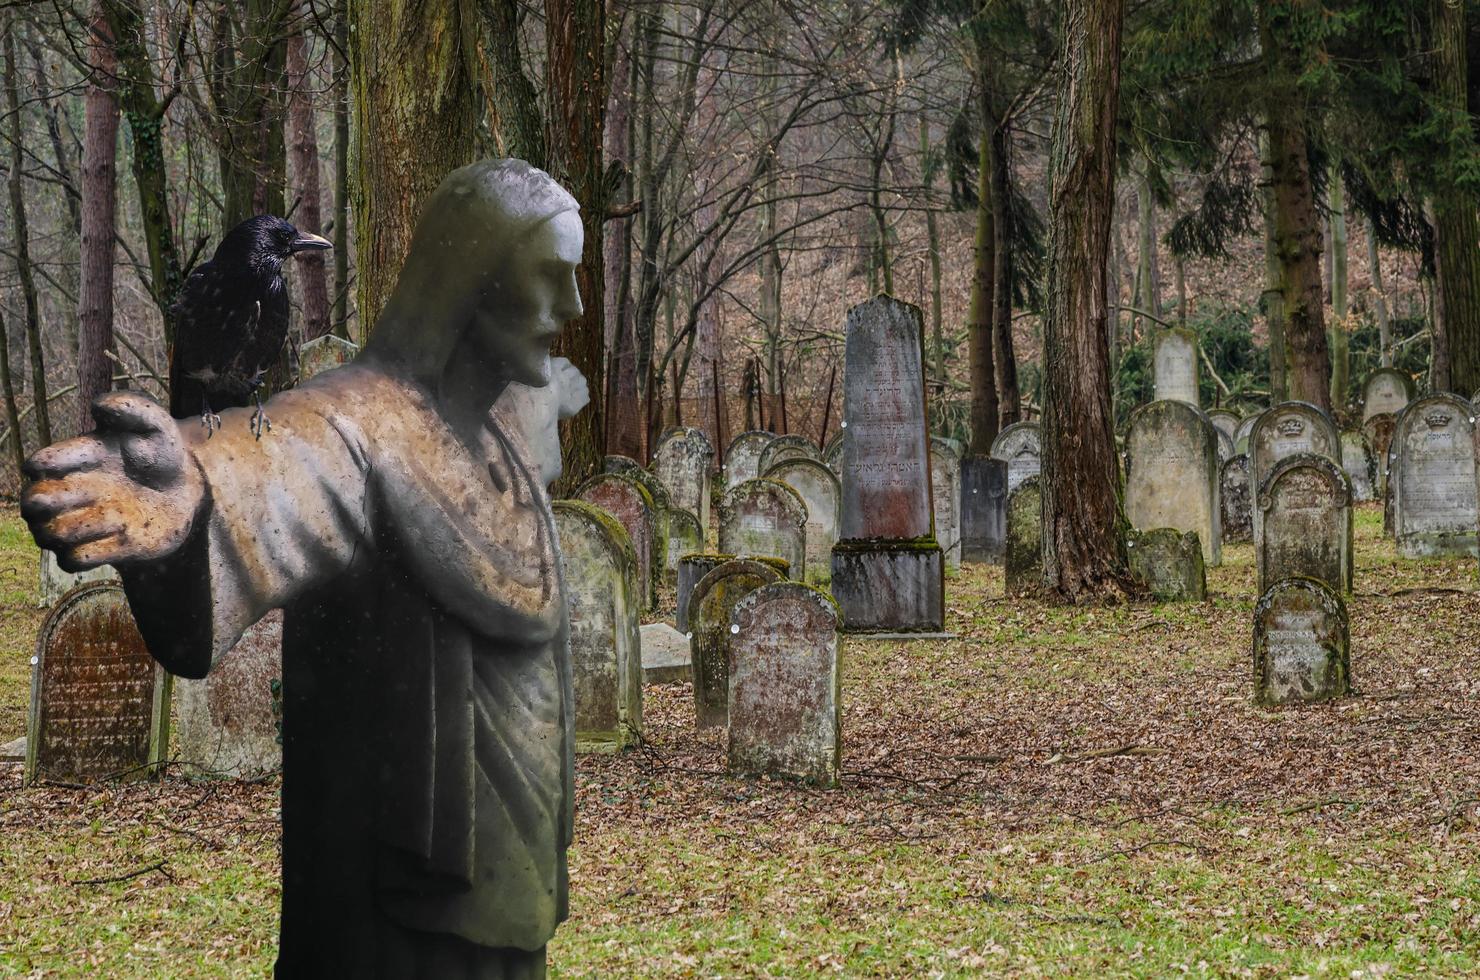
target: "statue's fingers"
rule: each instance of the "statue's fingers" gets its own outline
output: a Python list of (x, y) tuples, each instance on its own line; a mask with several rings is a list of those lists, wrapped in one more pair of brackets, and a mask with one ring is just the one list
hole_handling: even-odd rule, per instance
[(73, 479), (64, 481), (49, 480), (34, 484), (22, 494), (20, 505), (21, 516), (31, 525), (44, 524), (65, 511), (90, 506), (98, 499), (97, 487), (90, 485), (90, 481)]
[(23, 475), (31, 482), (58, 478), (102, 467), (110, 455), (108, 447), (98, 438), (91, 436), (82, 436), (54, 444), (38, 451), (25, 461), (22, 468)]
[(122, 535), (110, 535), (90, 541), (64, 552), (59, 552), (57, 557), (58, 565), (66, 572), (75, 573), (89, 570), (105, 564), (114, 564), (129, 557)]
[(138, 392), (128, 391), (106, 393), (96, 399), (91, 407), (91, 412), (100, 431), (127, 432), (146, 436), (175, 430), (174, 421), (167, 410), (152, 399)]

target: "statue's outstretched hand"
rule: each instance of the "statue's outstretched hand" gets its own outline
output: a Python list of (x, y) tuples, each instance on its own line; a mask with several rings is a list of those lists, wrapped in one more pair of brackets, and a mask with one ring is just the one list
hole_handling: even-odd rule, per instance
[(97, 431), (41, 449), (26, 462), (23, 471), (28, 481), (21, 498), (21, 512), (39, 546), (56, 551), (61, 568), (74, 572), (102, 565), (146, 561), (172, 555), (187, 539), (205, 496), (204, 479), (176, 424), (164, 407), (136, 392), (114, 392), (98, 398), (91, 408)]
[(584, 375), (565, 357), (551, 357), (551, 386), (558, 394), (558, 414), (561, 419), (573, 417), (590, 402), (589, 385)]

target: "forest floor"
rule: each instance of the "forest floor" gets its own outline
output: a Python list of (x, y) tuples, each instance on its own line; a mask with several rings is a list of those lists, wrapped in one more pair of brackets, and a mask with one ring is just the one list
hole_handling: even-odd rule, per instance
[[(844, 646), (844, 781), (836, 791), (725, 775), (722, 734), (695, 734), (687, 685), (646, 688), (647, 746), (618, 757), (580, 757), (571, 916), (549, 948), (553, 976), (1054, 975), (1456, 975), (1480, 973), (1480, 599), (1474, 561), (1404, 562), (1382, 536), (1380, 511), (1369, 505), (1358, 514), (1358, 594), (1351, 600), (1353, 697), (1332, 705), (1262, 711), (1251, 702), (1252, 547), (1228, 546), (1205, 603), (1065, 609), (1003, 599), (1000, 569), (977, 567), (948, 582), (950, 641), (847, 641)], [(278, 786), (166, 781), (90, 790), (20, 789), (20, 766), (0, 766), (0, 975), (144, 977), (267, 976), (273, 959), (277, 910)], [(0, 742), (22, 734), (35, 627), (34, 552), (11, 510), (0, 519)]]

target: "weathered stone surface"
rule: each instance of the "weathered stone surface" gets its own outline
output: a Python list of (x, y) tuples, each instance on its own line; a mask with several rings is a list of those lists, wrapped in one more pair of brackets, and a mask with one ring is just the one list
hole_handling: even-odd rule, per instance
[(840, 481), (824, 464), (814, 458), (794, 457), (773, 464), (764, 474), (767, 478), (781, 481), (796, 491), (806, 506), (804, 582), (825, 589), (831, 580), (831, 549), (838, 539), (842, 490)]
[(728, 561), (734, 560), (736, 556), (729, 554), (699, 553), (684, 556), (681, 560), (677, 577), (675, 623), (677, 629), (682, 633), (688, 633), (690, 629), (688, 610), (694, 589), (707, 573), (714, 568)]
[(627, 477), (612, 473), (591, 477), (577, 490), (576, 499), (597, 506), (612, 516), (622, 527), (636, 556), (638, 581), (638, 601), (642, 610), (654, 608), (656, 601), (656, 562), (654, 550), (657, 543), (655, 528), (656, 511), (652, 497), (642, 485)]
[(1406, 373), (1393, 368), (1379, 368), (1368, 375), (1363, 384), (1363, 423), (1379, 414), (1397, 415), (1413, 400), (1415, 393), (1413, 379)]
[(1178, 400), (1200, 407), (1199, 370), (1196, 333), (1179, 327), (1156, 330), (1154, 356), (1155, 400)]
[(642, 656), (639, 629), (641, 602), (637, 556), (623, 527), (601, 508), (577, 501), (556, 501), (552, 506), (560, 540), (568, 597), (571, 660), (575, 699), (576, 751), (581, 752), (615, 752), (639, 741), (642, 730)]
[(924, 544), (902, 541), (840, 541), (832, 552), (832, 593), (844, 611), (844, 628), (849, 632), (941, 632), (944, 627), (944, 559), (939, 547), (931, 540)]
[(1007, 490), (1009, 494), (1027, 478), (1037, 476), (1041, 469), (1041, 440), (1039, 423), (1031, 421), (1025, 421), (1010, 425), (1003, 429), (994, 441), (990, 451), (991, 456), (1007, 463)]
[(1206, 597), (1205, 564), (1197, 531), (1184, 532), (1170, 528), (1158, 528), (1141, 533), (1134, 533), (1126, 543), (1132, 575), (1145, 586), (1150, 594), (1163, 601), (1203, 601)]
[(807, 507), (798, 492), (786, 484), (772, 478), (760, 478), (739, 484), (726, 493), (720, 505), (719, 546), (721, 552), (741, 556), (773, 556), (783, 558), (788, 562), (794, 576), (800, 579), (805, 573), (807, 518)]
[(668, 490), (674, 506), (688, 511), (697, 517), (702, 528), (709, 525), (711, 470), (715, 453), (707, 437), (701, 430), (689, 426), (670, 430), (653, 451), (652, 471)]
[(1249, 453), (1249, 441), (1254, 427), (1262, 413), (1257, 413), (1241, 419), (1233, 435), (1236, 453), (1245, 454)]
[(167, 755), (171, 678), (150, 656), (132, 616), (121, 584), (102, 582), (83, 585), (67, 594), (43, 621), (32, 663), (32, 692), (27, 734), (26, 783), (48, 780), (87, 783), (108, 778), (136, 778), (150, 774)]
[(930, 447), (931, 484), (935, 525), (935, 535), (944, 555), (946, 567), (952, 570), (959, 570), (962, 559), (960, 526), (961, 460), (959, 452), (953, 442), (939, 437), (932, 437)]
[(961, 461), (960, 528), (962, 561), (998, 564), (1002, 563), (1006, 534), (1007, 462), (990, 457), (967, 456)]
[(1134, 529), (1145, 531), (1162, 528), (1196, 532), (1203, 549), (1204, 563), (1215, 566), (1221, 562), (1221, 513), (1218, 501), (1218, 431), (1201, 411), (1184, 400), (1160, 400), (1138, 408), (1130, 417), (1127, 436), (1127, 469), (1124, 500), (1126, 517)]
[(1398, 418), (1394, 431), (1391, 482), (1394, 531), (1400, 555), (1412, 558), (1442, 555), (1477, 555), (1477, 502), (1474, 409), (1468, 401), (1452, 394), (1434, 394), (1412, 401)]
[(662, 570), (663, 582), (671, 587), (676, 584), (681, 560), (688, 555), (703, 552), (705, 543), (697, 518), (686, 510), (675, 509), (667, 512), (666, 552)]
[(749, 430), (739, 434), (731, 441), (724, 454), (724, 489), (727, 490), (746, 480), (756, 478), (762, 474), (759, 467), (761, 455), (765, 448), (776, 436), (772, 433), (760, 430)]
[(1348, 613), (1339, 593), (1312, 579), (1292, 578), (1274, 583), (1261, 597), (1255, 608), (1253, 652), (1255, 698), (1260, 704), (1269, 705), (1330, 700), (1347, 695), (1350, 688)]
[(643, 682), (649, 684), (685, 683), (691, 679), (691, 652), (688, 636), (665, 623), (651, 623), (639, 627)]
[(1217, 443), (1217, 458), (1220, 465), (1233, 457), (1236, 453), (1232, 439), (1220, 429), (1215, 428), (1215, 432)]
[(1351, 484), (1354, 502), (1367, 502), (1377, 499), (1377, 466), (1369, 444), (1361, 431), (1351, 430), (1341, 433), (1341, 464)]
[(348, 340), (332, 335), (324, 335), (301, 345), (299, 349), (299, 384), (305, 382), (317, 375), (349, 363), (357, 354), (359, 350), (358, 346)]
[(770, 565), (755, 560), (738, 559), (720, 564), (703, 577), (695, 587), (689, 602), (690, 645), (692, 656), (692, 674), (697, 728), (725, 726), (728, 719), (729, 668), (732, 638), (732, 613), (738, 602), (753, 590), (781, 580), (781, 575)]
[(281, 717), (281, 690), (275, 690), (282, 677), (282, 613), (274, 610), (245, 632), (237, 644), (216, 663), (205, 679), (176, 678), (173, 683), (176, 725), (175, 738), (177, 755), (191, 776), (253, 779), (282, 767), (282, 752), (279, 736)]
[(1229, 437), (1231, 442), (1235, 441), (1237, 437), (1239, 426), (1242, 420), (1236, 413), (1225, 409), (1214, 409), (1206, 413), (1209, 419), (1217, 429)]
[(40, 552), (40, 606), (44, 608), (52, 606), (66, 593), (77, 586), (97, 582), (119, 581), (117, 572), (111, 565), (104, 565), (81, 573), (67, 573), (58, 566), (54, 553), (43, 548)]
[(846, 429), (843, 429), (829, 442), (823, 453), (823, 462), (841, 479), (845, 445)]
[(1248, 542), (1252, 540), (1252, 524), (1253, 492), (1249, 482), (1249, 457), (1245, 454), (1239, 454), (1223, 464), (1220, 470), (1220, 508), (1223, 538), (1225, 542)]
[(1339, 592), (1350, 593), (1353, 586), (1353, 538), (1350, 483), (1342, 469), (1327, 457), (1302, 452), (1278, 461), (1265, 479), (1256, 502), (1263, 515), (1256, 539), (1257, 588), (1261, 593), (1280, 580), (1292, 577), (1312, 578)]
[(778, 583), (757, 588), (738, 603), (733, 614), (732, 665), (729, 678), (729, 720), (728, 765), (733, 772), (782, 775), (829, 786), (837, 783), (841, 760), (841, 717), (839, 664), (839, 615), (836, 605), (824, 592), (794, 583)]
[(1375, 466), (1376, 485), (1375, 490), (1377, 499), (1386, 501), (1388, 494), (1390, 453), (1396, 426), (1396, 415), (1388, 413), (1380, 413), (1369, 418), (1363, 423), (1362, 432), (1370, 448)]
[[(1251, 431), (1248, 450), (1250, 457), (1250, 484), (1256, 494), (1274, 465), (1281, 459), (1297, 453), (1314, 453), (1340, 463), (1340, 438), (1338, 430), (1327, 414), (1319, 408), (1308, 403), (1291, 401), (1276, 405), (1262, 414)], [(1256, 543), (1260, 538), (1260, 524), (1263, 514), (1257, 506), (1254, 510), (1253, 532)]]
[(1007, 500), (1007, 529), (1004, 557), (1005, 589), (1008, 596), (1033, 594), (1041, 590), (1043, 571), (1042, 542), (1042, 507), (1039, 480), (1036, 476), (1027, 479), (1009, 494)]
[(763, 476), (779, 463), (794, 459), (809, 459), (822, 462), (822, 453), (810, 439), (804, 436), (791, 434), (774, 437), (762, 450), (758, 464), (759, 475)]
[(675, 553), (670, 528), (675, 522), (679, 523), (680, 547), (687, 544), (686, 534), (697, 519), (687, 523), (672, 516), (679, 512), (666, 485), (654, 474), (629, 457), (614, 455), (605, 458), (605, 472), (623, 476), (641, 485), (648, 493), (652, 503), (653, 545), (654, 568), (652, 574), (655, 585), (658, 581), (672, 582), (677, 567), (669, 567), (667, 563)]

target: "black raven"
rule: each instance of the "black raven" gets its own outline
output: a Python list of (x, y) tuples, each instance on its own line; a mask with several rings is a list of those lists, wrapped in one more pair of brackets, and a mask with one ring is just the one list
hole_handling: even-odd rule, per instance
[(299, 251), (329, 249), (332, 243), (317, 235), (301, 232), (284, 219), (260, 214), (237, 225), (222, 239), (211, 260), (197, 267), (187, 279), (173, 309), (176, 325), (175, 342), (170, 364), (171, 414), (178, 419), (199, 415), (210, 433), (221, 423), (214, 410), (244, 406), (254, 399), (257, 407), (250, 424), (258, 439), (271, 426), (262, 409), (260, 389), (266, 370), (277, 360), (287, 339), (289, 323), (289, 296), (282, 272), (283, 261)]

